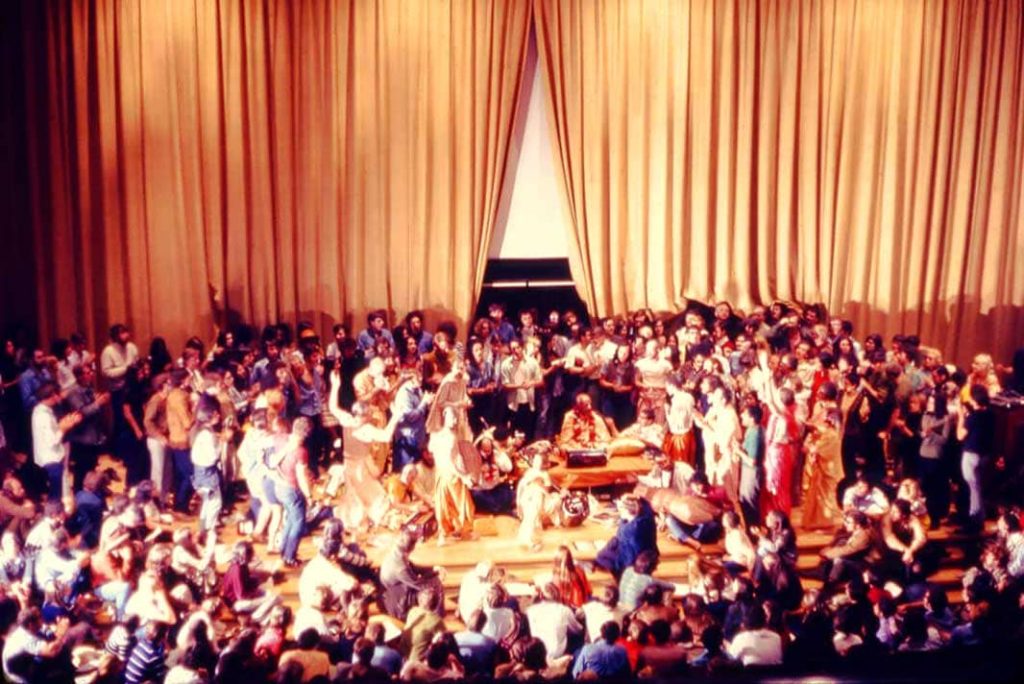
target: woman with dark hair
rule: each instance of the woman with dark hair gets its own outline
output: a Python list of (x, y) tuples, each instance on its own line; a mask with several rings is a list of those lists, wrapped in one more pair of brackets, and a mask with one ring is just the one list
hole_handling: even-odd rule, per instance
[[(792, 487), (794, 479), (792, 475), (796, 462), (800, 427), (796, 418), (796, 400), (794, 392), (786, 386), (778, 390), (772, 381), (767, 380), (762, 398), (770, 412), (765, 438), (766, 450), (762, 510), (766, 512), (770, 510), (780, 510), (788, 516), (791, 511), (793, 503)], [(767, 352), (761, 352), (759, 356), (760, 366), (766, 375), (770, 373)]]
[(152, 370), (156, 374), (167, 372), (172, 366), (173, 361), (166, 342), (163, 337), (152, 337), (148, 353)]
[(126, 485), (131, 487), (147, 479), (150, 473), (150, 459), (146, 441), (145, 422), (145, 408), (150, 396), (151, 384), (151, 367), (148, 359), (142, 359), (136, 365), (129, 369), (124, 402), (121, 407), (124, 426), (115, 437), (114, 450), (126, 467)]
[(602, 413), (614, 421), (617, 428), (621, 431), (634, 422), (636, 413), (636, 408), (633, 401), (633, 396), (635, 388), (635, 371), (632, 359), (632, 351), (630, 345), (624, 343), (617, 346), (614, 357), (605, 365), (599, 383), (604, 392), (602, 394)]
[(591, 586), (584, 571), (576, 565), (570, 550), (567, 546), (562, 545), (558, 549), (555, 556), (552, 574), (552, 581), (559, 590), (563, 603), (573, 608), (579, 608), (591, 597)]
[(968, 532), (978, 532), (982, 530), (985, 517), (985, 508), (982, 489), (983, 472), (988, 461), (994, 452), (994, 441), (996, 429), (995, 417), (990, 408), (990, 398), (988, 389), (983, 385), (975, 384), (970, 387), (970, 399), (961, 405), (958, 418), (957, 437), (963, 442), (961, 464), (962, 474), (969, 491), (969, 501), (968, 520), (965, 526)]
[(493, 358), (487, 356), (487, 341), (474, 337), (469, 340), (469, 355), (466, 362), (467, 384), (467, 393), (472, 404), (469, 410), (469, 423), (473, 432), (477, 433), (496, 423), (495, 399), (498, 391), (498, 377)]
[(918, 462), (921, 487), (926, 503), (931, 529), (937, 529), (941, 520), (946, 516), (949, 508), (949, 476), (944, 458), (945, 449), (951, 435), (952, 426), (958, 417), (949, 413), (947, 409), (947, 399), (941, 391), (935, 391), (926, 401), (920, 429), (921, 438)]

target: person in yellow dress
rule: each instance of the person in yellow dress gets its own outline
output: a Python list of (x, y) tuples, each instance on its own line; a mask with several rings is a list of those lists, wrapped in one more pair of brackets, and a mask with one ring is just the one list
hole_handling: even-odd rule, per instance
[(434, 507), (438, 528), (438, 546), (445, 545), (450, 537), (473, 538), (473, 521), (475, 510), (470, 491), (472, 480), (460, 451), (459, 440), (456, 431), (458, 416), (455, 408), (447, 407), (443, 414), (443, 428), (431, 435), (428, 448), (435, 462), (436, 481), (434, 497)]
[(829, 411), (819, 422), (808, 424), (813, 429), (806, 442), (808, 453), (803, 476), (804, 503), (802, 526), (807, 529), (824, 528), (834, 528), (842, 522), (842, 514), (837, 501), (837, 488), (843, 476), (840, 427), (842, 419), (838, 410)]

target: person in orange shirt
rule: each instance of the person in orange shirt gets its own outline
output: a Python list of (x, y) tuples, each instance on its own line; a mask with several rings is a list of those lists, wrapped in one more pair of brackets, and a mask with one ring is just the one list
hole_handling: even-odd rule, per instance
[(194, 420), (191, 397), (188, 389), (191, 378), (188, 371), (179, 368), (171, 371), (170, 376), (171, 389), (166, 398), (167, 450), (173, 464), (176, 483), (174, 506), (174, 510), (180, 513), (187, 513), (193, 491), (192, 482), (193, 470), (190, 452), (190, 433)]

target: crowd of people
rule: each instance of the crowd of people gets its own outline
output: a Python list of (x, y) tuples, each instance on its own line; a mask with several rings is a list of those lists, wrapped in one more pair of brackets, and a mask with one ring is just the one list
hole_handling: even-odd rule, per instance
[[(985, 646), (1019, 638), (1024, 624), (1024, 537), (1014, 464), (999, 459), (993, 398), (1024, 390), (1024, 352), (1007, 368), (982, 353), (963, 371), (912, 335), (855, 337), (851, 322), (829, 316), (823, 307), (775, 303), (743, 314), (720, 302), (660, 318), (647, 310), (590, 322), (575, 312), (520, 310), (514, 322), (497, 303), (462, 336), (450, 321), (427, 331), (423, 312), (411, 312), (392, 329), (385, 311), (373, 311), (358, 334), (338, 324), (326, 346), (310, 323), (222, 330), (211, 347), (193, 337), (176, 356), (159, 336), (141, 354), (127, 325), (116, 325), (97, 356), (81, 333), (53, 341), (48, 351), (7, 339), (0, 351), (0, 626), (3, 672), (13, 682), (69, 681), (76, 673), (98, 681), (151, 682), (401, 680), (669, 677), (758, 666), (830, 668), (887, 654)], [(517, 544), (534, 553), (544, 550), (545, 527), (580, 524), (588, 505), (551, 479), (550, 466), (572, 452), (647, 458), (651, 470), (615, 499), (616, 529), (593, 560), (575, 560), (569, 546), (555, 548), (551, 572), (530, 595), (511, 594), (506, 571), (486, 558), (461, 581), (454, 614), (446, 614), (445, 567), (421, 567), (411, 560), (417, 544), (464, 544), (480, 538), (474, 522), (482, 514), (518, 517)], [(658, 572), (659, 546), (690, 545), (696, 559), (687, 577), (670, 582)], [(964, 569), (958, 603), (932, 578), (952, 554)], [(832, 535), (815, 564), (799, 564), (798, 533)], [(379, 564), (363, 548), (376, 537), (391, 540)], [(283, 598), (279, 585), (291, 575), (298, 585), (298, 603)], [(306, 536), (315, 538), (310, 558), (299, 552)]]

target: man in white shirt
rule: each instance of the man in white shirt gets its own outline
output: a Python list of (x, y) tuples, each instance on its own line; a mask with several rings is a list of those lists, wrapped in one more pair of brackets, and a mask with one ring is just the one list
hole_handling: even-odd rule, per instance
[(844, 491), (842, 499), (843, 511), (859, 511), (874, 519), (880, 519), (889, 509), (889, 500), (883, 491), (877, 487), (872, 486), (863, 474), (859, 474), (855, 482)]
[(125, 386), (128, 369), (139, 360), (139, 353), (136, 346), (131, 340), (131, 333), (127, 326), (120, 324), (116, 324), (110, 328), (110, 343), (101, 351), (100, 364), (102, 374), (108, 389), (111, 393), (120, 392)]
[(41, 386), (37, 393), (39, 400), (32, 412), (31, 423), (34, 462), (46, 472), (49, 484), (48, 493), (51, 500), (58, 501), (64, 496), (65, 474), (70, 449), (65, 440), (66, 434), (82, 420), (82, 414), (74, 411), (58, 421), (54, 409), (61, 399), (55, 382), (49, 381)]
[(613, 584), (605, 586), (593, 600), (589, 601), (582, 606), (587, 632), (588, 641), (592, 643), (598, 641), (601, 637), (601, 628), (606, 622), (613, 621), (621, 627), (623, 618), (627, 611), (619, 605), (619, 589)]
[(746, 666), (769, 666), (782, 664), (782, 640), (778, 633), (765, 628), (766, 620), (764, 611), (758, 607), (753, 607), (743, 621), (743, 628), (728, 645), (727, 652), (730, 657)]
[(529, 607), (526, 612), (531, 634), (543, 642), (549, 659), (559, 658), (566, 653), (570, 634), (580, 634), (584, 628), (576, 618), (574, 612), (560, 601), (560, 592), (554, 584), (548, 583), (542, 590), (542, 600)]
[(4, 675), (7, 680), (19, 684), (26, 684), (31, 680), (25, 675), (34, 670), (29, 659), (34, 658), (49, 659), (58, 655), (65, 647), (65, 638), (69, 625), (67, 617), (60, 618), (56, 624), (55, 639), (47, 641), (39, 636), (42, 626), (40, 611), (37, 607), (27, 607), (19, 613), (16, 628), (8, 634), (3, 645), (2, 658)]
[(324, 591), (333, 599), (339, 599), (356, 588), (358, 584), (355, 578), (343, 570), (340, 566), (331, 556), (331, 552), (336, 550), (337, 545), (326, 544), (322, 542), (320, 552), (305, 565), (299, 579), (298, 588), (300, 603), (305, 606), (317, 606), (321, 604)]
[(501, 382), (506, 394), (508, 412), (513, 428), (524, 433), (528, 441), (532, 441), (535, 425), (535, 390), (543, 385), (543, 377), (538, 363), (535, 357), (537, 344), (531, 340), (524, 344), (514, 338), (509, 345), (510, 355), (503, 360), (500, 369)]

